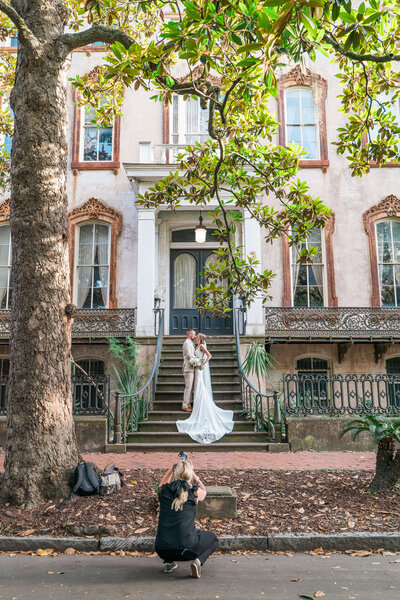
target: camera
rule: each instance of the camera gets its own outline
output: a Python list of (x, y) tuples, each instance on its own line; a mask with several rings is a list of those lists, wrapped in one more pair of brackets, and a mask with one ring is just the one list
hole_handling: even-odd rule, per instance
[(185, 451), (180, 451), (178, 455), (183, 461), (187, 461), (187, 455)]

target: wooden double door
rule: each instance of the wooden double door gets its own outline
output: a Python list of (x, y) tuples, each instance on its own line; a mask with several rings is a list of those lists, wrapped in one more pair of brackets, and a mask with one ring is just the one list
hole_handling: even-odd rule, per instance
[(171, 250), (170, 259), (170, 335), (184, 335), (188, 329), (194, 329), (208, 335), (231, 335), (233, 331), (232, 316), (220, 317), (214, 317), (207, 313), (202, 315), (196, 307), (195, 300), (196, 290), (202, 282), (202, 274), (204, 267), (218, 260), (217, 256), (212, 249), (184, 249), (180, 250)]

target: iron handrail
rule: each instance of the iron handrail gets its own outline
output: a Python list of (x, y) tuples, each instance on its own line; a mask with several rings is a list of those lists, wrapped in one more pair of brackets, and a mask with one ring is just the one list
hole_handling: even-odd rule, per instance
[[(238, 314), (241, 309), (233, 309), (234, 326), (235, 338), (237, 354), (238, 370), (241, 381), (241, 392), (243, 409), (247, 412), (252, 413), (254, 404), (255, 404), (255, 430), (263, 430), (263, 425), (267, 425), (268, 440), (276, 439), (276, 425), (281, 425), (281, 414), (277, 390), (271, 391), (271, 394), (264, 394), (253, 386), (248, 379), (243, 370), (241, 355)], [(270, 415), (270, 400), (273, 399), (273, 422)], [(267, 413), (267, 422), (266, 424), (263, 404), (266, 405)]]
[[(115, 398), (114, 443), (121, 443), (122, 439), (125, 444), (127, 438), (128, 428), (126, 420), (126, 401), (121, 411), (121, 400), (130, 399), (130, 415), (133, 416), (133, 408), (135, 405), (135, 413), (136, 423), (134, 426), (135, 430), (137, 429), (138, 415), (138, 402), (140, 397), (144, 395), (143, 419), (147, 420), (149, 409), (151, 409), (154, 398), (156, 385), (158, 378), (158, 371), (160, 363), (164, 331), (164, 317), (165, 309), (159, 308), (153, 311), (160, 314), (156, 346), (152, 369), (150, 374), (147, 380), (139, 390), (132, 394), (123, 394), (118, 391), (113, 391), (112, 394)], [(121, 426), (123, 418), (124, 426), (123, 431)], [(150, 393), (150, 398), (147, 397)], [(131, 419), (131, 426), (133, 424)]]

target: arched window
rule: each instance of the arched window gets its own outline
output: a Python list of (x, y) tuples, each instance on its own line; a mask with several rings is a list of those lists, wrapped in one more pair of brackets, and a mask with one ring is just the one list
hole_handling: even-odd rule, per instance
[(11, 306), (12, 292), (11, 269), (11, 248), (10, 225), (6, 223), (4, 224), (0, 224), (0, 309), (9, 309)]
[(386, 360), (386, 373), (390, 376), (392, 376), (392, 381), (389, 381), (387, 394), (388, 402), (391, 406), (397, 408), (395, 409), (400, 410), (400, 357), (393, 357)]
[(381, 306), (400, 306), (400, 221), (392, 220), (382, 221), (376, 223), (376, 234), (379, 282)]
[(109, 304), (110, 253), (110, 226), (107, 224), (97, 223), (81, 224), (78, 228), (76, 255), (76, 294), (75, 303), (78, 308), (108, 308)]
[[(324, 305), (324, 263), (321, 233), (321, 229), (314, 228), (304, 242), (291, 247), (291, 266), (293, 306), (297, 306), (316, 307)], [(299, 257), (299, 253), (304, 247), (307, 251), (310, 247), (314, 247), (318, 252), (310, 257), (308, 261), (300, 264), (298, 261)]]
[(289, 88), (285, 93), (285, 112), (286, 118), (285, 122), (286, 130), (286, 145), (292, 142), (303, 147), (307, 153), (303, 158), (306, 159), (319, 159), (319, 145), (317, 142), (317, 129), (316, 114), (313, 91), (309, 88)]
[(281, 76), (278, 80), (278, 93), (277, 97), (279, 129), (279, 142), (283, 147), (292, 142), (302, 146), (306, 150), (307, 154), (301, 157), (299, 164), (300, 168), (311, 168), (320, 167), (325, 172), (329, 165), (326, 120), (326, 110), (325, 103), (327, 95), (327, 81), (316, 73), (312, 73), (309, 69), (304, 73), (298, 64), (295, 68)]
[(86, 359), (81, 359), (76, 361), (76, 365), (82, 369), (72, 367), (72, 371), (75, 372), (72, 382), (73, 404), (74, 412), (78, 414), (81, 413), (98, 413), (102, 412), (106, 404), (105, 392), (106, 388), (105, 369), (105, 365), (104, 361), (91, 358)]
[(296, 360), (296, 370), (299, 377), (298, 388), (299, 399), (304, 406), (310, 407), (314, 405), (324, 408), (329, 405), (328, 388), (328, 384), (325, 378), (329, 373), (328, 361), (321, 358), (307, 357)]
[(78, 308), (117, 308), (116, 285), (117, 253), (118, 238), (122, 225), (122, 217), (116, 210), (104, 204), (96, 198), (91, 198), (82, 206), (76, 208), (69, 214), (70, 263), (71, 283), (74, 301)]

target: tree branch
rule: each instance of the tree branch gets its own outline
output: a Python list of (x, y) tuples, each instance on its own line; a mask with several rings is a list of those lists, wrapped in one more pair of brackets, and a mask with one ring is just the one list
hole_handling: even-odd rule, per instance
[(360, 62), (367, 61), (377, 63), (385, 63), (395, 61), (400, 62), (400, 55), (395, 55), (391, 53), (379, 56), (372, 54), (359, 54), (355, 52), (351, 51), (345, 51), (344, 47), (328, 33), (326, 33), (323, 38), (323, 41), (329, 44), (340, 54), (352, 60)]
[(23, 19), (16, 10), (3, 0), (0, 0), (0, 11), (4, 13), (11, 21), (15, 26), (17, 28), (19, 41), (27, 46), (32, 50), (36, 49), (38, 46), (38, 42), (36, 38), (32, 32), (28, 27)]
[(73, 50), (81, 47), (89, 45), (95, 42), (103, 42), (107, 44), (111, 44), (117, 41), (119, 42), (127, 49), (136, 41), (122, 31), (115, 29), (95, 24), (89, 29), (73, 34), (63, 34), (59, 39), (59, 43), (67, 49), (67, 54)]

